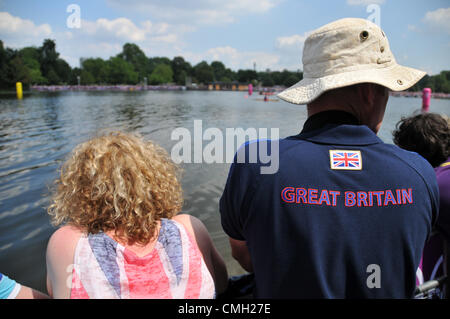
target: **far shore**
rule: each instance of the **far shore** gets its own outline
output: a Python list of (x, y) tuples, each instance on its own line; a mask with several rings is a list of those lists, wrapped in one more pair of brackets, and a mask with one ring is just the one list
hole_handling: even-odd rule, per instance
[[(23, 92), (24, 94), (36, 92), (51, 92), (74, 91), (121, 91), (125, 92), (142, 91), (180, 91), (191, 90), (214, 91), (235, 91), (248, 92), (247, 87), (244, 89), (240, 88), (235, 90), (224, 88), (217, 90), (207, 85), (195, 85), (187, 86), (168, 84), (162, 85), (32, 85), (29, 90)], [(285, 89), (285, 87), (275, 86), (277, 87), (261, 87), (257, 86), (252, 88), (255, 94), (270, 94), (270, 95), (278, 93)], [(411, 97), (422, 98), (422, 92), (418, 92), (402, 91), (398, 92), (390, 91), (390, 96), (405, 97)], [(433, 92), (431, 97), (437, 99), (450, 99), (450, 93), (445, 93)], [(15, 94), (15, 91), (2, 91), (0, 94)]]

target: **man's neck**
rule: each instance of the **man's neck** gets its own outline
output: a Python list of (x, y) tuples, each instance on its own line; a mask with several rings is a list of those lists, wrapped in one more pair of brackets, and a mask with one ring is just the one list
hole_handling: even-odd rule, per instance
[(322, 112), (331, 111), (337, 111), (346, 112), (351, 114), (355, 117), (358, 118), (358, 114), (355, 114), (354, 108), (353, 108), (349, 106), (332, 104), (323, 104), (319, 105), (309, 104), (307, 106), (307, 111), (308, 117), (310, 117), (314, 115)]
[(356, 125), (360, 124), (357, 118), (353, 115), (351, 113), (339, 110), (330, 110), (328, 111), (320, 112), (313, 115), (309, 116), (305, 123), (303, 128), (302, 133), (308, 132), (323, 127), (328, 124), (339, 124)]

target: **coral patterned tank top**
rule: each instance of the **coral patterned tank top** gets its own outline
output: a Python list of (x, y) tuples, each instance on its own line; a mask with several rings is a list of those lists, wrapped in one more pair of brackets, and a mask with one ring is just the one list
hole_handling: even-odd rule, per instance
[(139, 257), (133, 252), (123, 246), (104, 233), (82, 235), (77, 245), (75, 252), (71, 291), (70, 297), (74, 299), (85, 298), (101, 299), (130, 298), (142, 298), (153, 299), (168, 298), (187, 299), (202, 298), (215, 298), (215, 288), (213, 279), (192, 236), (185, 230), (184, 226), (174, 220), (162, 219), (158, 238), (154, 248), (147, 256)]

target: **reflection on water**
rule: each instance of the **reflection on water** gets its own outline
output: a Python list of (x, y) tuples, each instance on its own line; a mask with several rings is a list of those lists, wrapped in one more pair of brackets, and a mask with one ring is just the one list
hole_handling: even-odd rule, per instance
[[(213, 126), (225, 132), (225, 128), (279, 128), (280, 136), (285, 137), (299, 132), (306, 117), (306, 107), (293, 105), (280, 101), (276, 103), (267, 103), (251, 98), (244, 98), (245, 93), (233, 92), (150, 92), (87, 92), (41, 93), (33, 94), (20, 101), (12, 98), (0, 97), (0, 271), (27, 285), (45, 291), (45, 251), (48, 239), (54, 230), (45, 211), (48, 204), (48, 190), (57, 173), (57, 169), (69, 151), (79, 143), (104, 130), (120, 130), (138, 133), (158, 143), (170, 152), (171, 148), (177, 141), (171, 141), (171, 132), (178, 127), (184, 127), (193, 132), (193, 120), (202, 120), (203, 130)], [(204, 222), (210, 233), (216, 246), (225, 259), (231, 276), (244, 272), (231, 257), (227, 237), (222, 230), (218, 210), (218, 204), (228, 172), (229, 164), (204, 164), (183, 164), (184, 173), (182, 182), (185, 196), (183, 211), (196, 216)], [(396, 123), (400, 118), (420, 108), (421, 100), (412, 98), (391, 98), (379, 136), (385, 141), (391, 143), (391, 133)], [(431, 110), (450, 115), (450, 100), (433, 100)]]

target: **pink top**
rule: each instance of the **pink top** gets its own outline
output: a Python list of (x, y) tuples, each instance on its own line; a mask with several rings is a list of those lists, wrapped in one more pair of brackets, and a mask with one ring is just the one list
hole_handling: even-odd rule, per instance
[(137, 298), (155, 299), (166, 298), (186, 299), (201, 298), (215, 298), (215, 288), (213, 279), (192, 236), (185, 230), (184, 226), (174, 220), (162, 219), (157, 241), (153, 250), (145, 256), (139, 257), (133, 252), (118, 243), (104, 233), (82, 235), (75, 250), (71, 292), (71, 299), (90, 298), (96, 299)]

